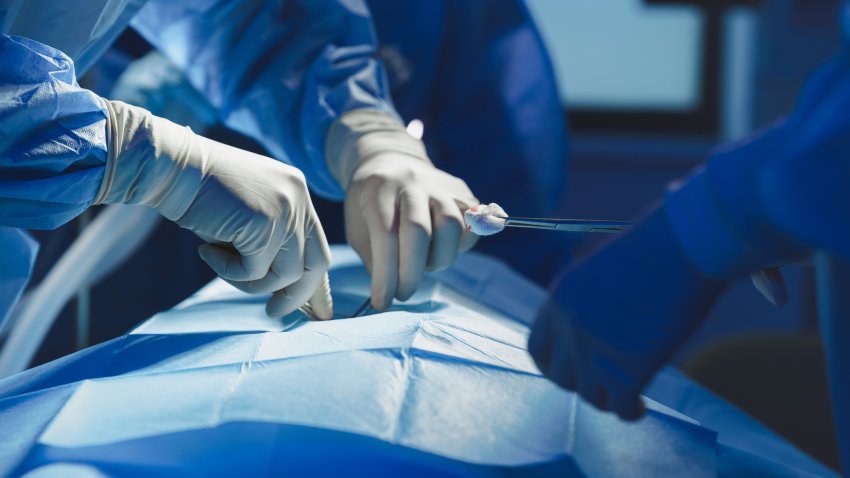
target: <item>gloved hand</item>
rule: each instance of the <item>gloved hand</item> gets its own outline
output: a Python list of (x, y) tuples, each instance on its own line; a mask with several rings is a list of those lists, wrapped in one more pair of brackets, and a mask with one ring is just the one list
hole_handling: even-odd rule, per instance
[(371, 294), (373, 307), (380, 310), (388, 307), (394, 297), (404, 301), (416, 291), (425, 270), (438, 270), (450, 266), (458, 253), (472, 247), (478, 238), (465, 230), (462, 212), (469, 207), (479, 203), (464, 181), (435, 168), (428, 158), (423, 143), (407, 133), (400, 121), (384, 113), (372, 110), (356, 110), (343, 115), (331, 128), (326, 145), (326, 155), (329, 169), (346, 190), (345, 215), (347, 239), (363, 260), (372, 277)]
[(622, 419), (635, 419), (642, 415), (644, 408), (639, 394), (652, 377), (672, 356), (675, 351), (692, 333), (726, 283), (708, 278), (692, 265), (679, 248), (663, 208), (654, 210), (634, 229), (616, 238), (596, 253), (574, 265), (553, 282), (546, 302), (539, 312), (529, 339), (529, 351), (543, 374), (564, 388), (578, 392), (584, 399), (600, 409), (615, 411)]
[(663, 204), (632, 231), (615, 240), (598, 253), (575, 266), (554, 283), (549, 300), (542, 309), (530, 337), (529, 348), (542, 372), (566, 388), (575, 389), (594, 405), (615, 410), (623, 418), (633, 418), (642, 412), (637, 394), (693, 330), (725, 283), (760, 270), (767, 271), (754, 282), (766, 291), (777, 287), (782, 279), (769, 268), (800, 260), (817, 248), (847, 259), (850, 255), (850, 225), (840, 218), (850, 217), (847, 183), (850, 173), (850, 58), (845, 51), (811, 76), (793, 113), (746, 139), (717, 149), (709, 160), (684, 181), (672, 185)]
[(200, 256), (220, 276), (241, 290), (251, 293), (274, 293), (265, 308), (269, 316), (278, 317), (288, 314), (309, 300), (314, 314), (320, 319), (332, 318), (332, 305), (327, 277), (330, 254), (323, 230), (313, 208), (303, 175), (296, 169), (271, 159), (215, 142), (194, 134), (191, 130), (152, 115), (148, 111), (119, 102), (105, 101), (108, 111), (108, 158), (105, 176), (95, 203), (143, 204), (154, 208), (165, 217), (194, 232), (209, 243), (199, 247)]
[(777, 267), (768, 267), (752, 273), (750, 277), (753, 284), (757, 290), (761, 293), (764, 298), (774, 305), (781, 306), (787, 302), (788, 298), (787, 288), (781, 270)]

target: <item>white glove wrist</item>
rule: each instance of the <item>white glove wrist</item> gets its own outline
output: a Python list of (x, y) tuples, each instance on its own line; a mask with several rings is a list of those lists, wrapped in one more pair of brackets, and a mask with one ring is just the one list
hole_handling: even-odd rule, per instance
[[(155, 208), (168, 219), (175, 220), (181, 217), (192, 202), (199, 188), (204, 169), (203, 139), (189, 129), (153, 115), (146, 110), (117, 101), (105, 101), (109, 115), (108, 128), (108, 156), (105, 176), (94, 204), (106, 203), (142, 204)], [(197, 170), (197, 174), (183, 174), (193, 169)]]
[(359, 109), (348, 112), (336, 120), (329, 130), (325, 143), (326, 163), (331, 173), (344, 189), (348, 189), (353, 174), (359, 165), (377, 155), (389, 152), (400, 153), (417, 159), (431, 165), (424, 145), (422, 141), (410, 135), (399, 119), (384, 112), (372, 109)]

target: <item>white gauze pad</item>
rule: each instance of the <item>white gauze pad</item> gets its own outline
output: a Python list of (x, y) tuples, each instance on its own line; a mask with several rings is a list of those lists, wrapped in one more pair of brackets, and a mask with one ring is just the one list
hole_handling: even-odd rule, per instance
[(495, 234), (502, 231), (505, 227), (507, 213), (496, 203), (474, 205), (464, 212), (464, 218), (467, 225), (467, 229), (479, 236), (487, 236)]

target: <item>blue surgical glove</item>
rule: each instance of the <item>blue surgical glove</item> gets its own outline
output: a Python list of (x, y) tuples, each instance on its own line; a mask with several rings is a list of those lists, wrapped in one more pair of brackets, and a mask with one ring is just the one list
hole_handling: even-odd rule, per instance
[(551, 285), (549, 297), (537, 316), (529, 341), (529, 351), (543, 374), (564, 388), (577, 392), (586, 400), (598, 408), (615, 412), (623, 419), (637, 419), (644, 410), (639, 394), (657, 370), (669, 360), (677, 348), (690, 336), (726, 283), (704, 276), (680, 250), (663, 207), (655, 207), (636, 228), (613, 240), (595, 254), (579, 262), (559, 276)]

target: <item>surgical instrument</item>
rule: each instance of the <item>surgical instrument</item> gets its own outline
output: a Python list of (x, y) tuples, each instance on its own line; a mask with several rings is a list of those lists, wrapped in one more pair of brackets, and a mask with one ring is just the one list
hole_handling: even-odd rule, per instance
[(356, 312), (349, 317), (350, 318), (354, 318), (359, 317), (365, 313), (370, 308), (371, 304), (371, 296), (369, 296), (363, 304), (358, 308)]
[(527, 228), (569, 232), (610, 233), (615, 233), (622, 232), (634, 224), (628, 221), (589, 220), (585, 219), (559, 219), (516, 217), (503, 217), (505, 220), (505, 227)]

